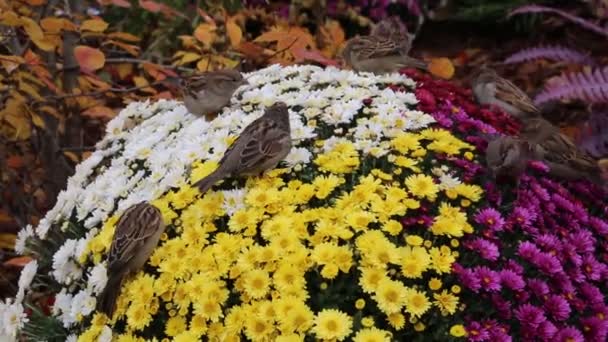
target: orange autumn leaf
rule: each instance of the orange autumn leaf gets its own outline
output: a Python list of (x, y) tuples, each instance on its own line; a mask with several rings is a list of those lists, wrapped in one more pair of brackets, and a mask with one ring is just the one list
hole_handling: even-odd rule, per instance
[(75, 47), (74, 52), (75, 57), (81, 68), (86, 71), (94, 71), (100, 69), (104, 66), (105, 62), (105, 56), (101, 50), (87, 46), (81, 45)]
[(196, 28), (194, 32), (194, 37), (205, 45), (208, 49), (216, 38), (216, 26), (208, 23), (203, 23)]
[(140, 47), (136, 45), (129, 44), (114, 40), (108, 40), (103, 43), (104, 46), (110, 44), (117, 46), (124, 50), (133, 56), (138, 56), (140, 51)]
[(450, 79), (454, 76), (455, 69), (450, 59), (443, 57), (439, 58), (432, 58), (428, 66), (429, 72), (433, 75), (445, 79)]
[(8, 167), (14, 169), (18, 169), (22, 168), (25, 164), (22, 157), (19, 155), (11, 155), (6, 159), (6, 163)]
[(40, 25), (45, 32), (52, 33), (58, 33), (64, 30), (69, 31), (73, 31), (77, 29), (76, 25), (67, 19), (63, 18), (52, 17), (48, 17), (40, 20)]
[(90, 108), (89, 108), (82, 112), (82, 115), (90, 118), (97, 119), (102, 119), (107, 120), (111, 119), (116, 116), (116, 114), (111, 108), (104, 106), (95, 106)]
[(18, 68), (20, 64), (25, 63), (25, 59), (19, 56), (7, 55), (0, 55), (0, 63), (9, 74), (17, 68)]
[(88, 19), (90, 20), (85, 20), (81, 25), (80, 29), (83, 31), (100, 32), (102, 32), (106, 30), (109, 25), (108, 23), (101, 19)]
[(253, 41), (258, 42), (276, 42), (276, 46), (277, 50), (282, 51), (287, 49), (291, 52), (301, 50), (299, 49), (315, 48), (314, 38), (312, 36), (306, 29), (299, 27), (274, 27), (269, 31), (262, 34)]
[(138, 37), (128, 33), (124, 32), (113, 32), (108, 34), (108, 37), (113, 39), (117, 39), (129, 42), (139, 42), (141, 39)]
[(240, 43), (242, 39), (243, 34), (241, 29), (236, 22), (235, 17), (231, 17), (227, 20), (226, 25), (226, 30), (232, 47), (237, 47)]
[(16, 267), (21, 268), (23, 267), (33, 260), (31, 257), (27, 256), (20, 256), (22, 257), (17, 257), (7, 260), (2, 264), (6, 267)]

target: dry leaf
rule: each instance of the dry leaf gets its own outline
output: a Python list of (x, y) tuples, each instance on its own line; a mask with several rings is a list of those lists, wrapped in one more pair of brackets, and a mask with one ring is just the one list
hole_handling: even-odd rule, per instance
[(75, 47), (74, 52), (75, 57), (78, 62), (80, 66), (83, 70), (88, 72), (93, 71), (100, 69), (104, 66), (105, 62), (105, 56), (101, 50), (87, 46), (81, 45)]
[(6, 163), (8, 167), (14, 169), (18, 169), (22, 168), (25, 164), (22, 157), (19, 155), (11, 155), (6, 159)]
[(455, 70), (454, 66), (450, 60), (450, 59), (443, 57), (439, 58), (432, 58), (428, 66), (429, 72), (433, 75), (447, 80), (452, 78), (454, 74)]
[(0, 63), (9, 74), (17, 68), (18, 68), (20, 64), (25, 63), (25, 59), (19, 56), (7, 55), (0, 55)]
[(27, 17), (23, 17), (19, 19), (21, 19), (24, 30), (35, 44), (36, 46), (45, 51), (50, 51), (54, 49), (55, 45), (50, 42), (49, 40), (45, 40), (44, 34), (42, 30), (38, 24), (33, 20)]
[(108, 23), (101, 19), (88, 19), (90, 20), (86, 20), (81, 24), (80, 28), (82, 31), (101, 32), (105, 31), (109, 25)]
[(200, 54), (192, 52), (187, 52), (181, 56), (181, 58), (177, 64), (178, 65), (182, 65), (195, 61), (199, 60), (202, 56)]
[(327, 58), (321, 54), (318, 50), (311, 50), (299, 49), (294, 51), (293, 50), (293, 54), (296, 59), (296, 62), (307, 61), (313, 61), (321, 64), (325, 66), (334, 66), (338, 67), (340, 65), (337, 61)]
[(121, 48), (130, 54), (134, 56), (138, 56), (140, 51), (140, 47), (136, 45), (133, 45), (114, 40), (107, 40), (101, 45), (113, 45), (117, 46)]
[(243, 34), (241, 29), (236, 22), (235, 17), (231, 17), (227, 20), (226, 25), (227, 35), (228, 35), (232, 47), (237, 47), (240, 43), (242, 39)]
[(0, 112), (0, 120), (3, 120), (7, 124), (0, 125), (0, 132), (10, 139), (15, 141), (28, 139), (31, 134), (31, 128), (27, 113), (24, 107), (24, 99), (20, 99), (15, 96), (7, 98), (4, 108)]
[(118, 74), (119, 79), (123, 80), (133, 73), (133, 64), (129, 63), (124, 63), (116, 65), (116, 69)]
[(73, 31), (77, 30), (77, 25), (76, 25), (67, 19), (63, 18), (51, 17), (46, 17), (40, 21), (40, 25), (44, 31), (51, 33), (58, 33), (64, 30), (67, 31)]
[(209, 58), (205, 57), (207, 58), (201, 58), (197, 63), (197, 70), (202, 71), (208, 71), (209, 67)]
[(77, 154), (71, 151), (65, 151), (63, 152), (66, 157), (76, 164), (80, 162), (80, 159)]

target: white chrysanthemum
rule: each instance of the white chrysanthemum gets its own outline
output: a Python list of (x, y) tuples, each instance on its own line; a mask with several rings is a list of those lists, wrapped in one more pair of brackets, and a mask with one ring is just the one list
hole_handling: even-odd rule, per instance
[(112, 340), (112, 329), (106, 325), (104, 325), (99, 336), (97, 338), (97, 342), (111, 342)]
[(442, 190), (446, 190), (454, 188), (459, 185), (461, 184), (461, 182), (458, 178), (451, 175), (447, 173), (443, 173), (439, 178), (440, 184), (437, 186)]
[(96, 265), (90, 270), (88, 278), (88, 282), (87, 287), (92, 293), (97, 294), (101, 293), (106, 286), (108, 278), (107, 275), (107, 269), (105, 263), (101, 263)]
[(15, 251), (19, 254), (24, 254), (25, 252), (25, 246), (27, 239), (33, 236), (34, 235), (34, 231), (31, 225), (27, 225), (27, 226), (18, 232), (14, 247)]
[(301, 148), (293, 147), (290, 152), (285, 159), (285, 162), (291, 167), (292, 167), (298, 164), (306, 164), (310, 162), (312, 155), (310, 151), (305, 148)]
[(74, 280), (80, 278), (82, 271), (78, 265), (71, 259), (75, 256), (77, 241), (73, 239), (68, 239), (53, 256), (52, 270), (52, 275), (59, 283), (68, 284)]
[(246, 194), (245, 189), (233, 189), (231, 190), (226, 190), (222, 191), (223, 196), (223, 200), (222, 209), (229, 215), (233, 214), (241, 209), (245, 208), (245, 196)]
[(24, 312), (23, 304), (19, 303), (13, 303), (9, 301), (5, 303), (0, 302), (0, 336), (4, 335), (8, 337), (8, 341), (16, 341), (16, 337), (19, 330), (23, 328), (24, 324), (28, 322), (27, 316)]
[(24, 267), (21, 272), (20, 277), (18, 281), (18, 293), (16, 297), (16, 302), (20, 304), (23, 300), (25, 294), (25, 290), (29, 289), (32, 281), (38, 269), (38, 264), (37, 260), (32, 260), (26, 265)]
[(92, 296), (91, 292), (87, 290), (84, 290), (79, 292), (73, 297), (71, 309), (70, 313), (70, 317), (75, 318), (81, 316), (87, 316), (95, 310), (96, 304), (96, 298)]
[(78, 340), (78, 336), (74, 334), (72, 334), (67, 336), (65, 342), (77, 342)]

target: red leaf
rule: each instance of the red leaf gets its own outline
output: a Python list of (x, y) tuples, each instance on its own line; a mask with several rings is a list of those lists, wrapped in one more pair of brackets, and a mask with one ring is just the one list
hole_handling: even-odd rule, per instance
[(6, 267), (14, 267), (21, 268), (28, 264), (28, 263), (32, 261), (32, 258), (27, 256), (20, 256), (22, 257), (17, 257), (7, 260), (2, 264)]
[(105, 62), (105, 56), (101, 50), (87, 46), (81, 45), (74, 48), (74, 53), (75, 57), (79, 64), (81, 68), (85, 71), (92, 71), (100, 69), (104, 66)]
[(325, 66), (339, 66), (338, 62), (334, 60), (324, 57), (319, 51), (315, 50), (308, 50), (300, 48), (298, 49), (292, 50), (292, 52), (297, 61), (302, 61), (307, 60), (316, 62), (321, 64)]
[(13, 169), (19, 169), (23, 167), (24, 166), (24, 162), (22, 157), (18, 155), (12, 155), (7, 158), (7, 166), (8, 166)]

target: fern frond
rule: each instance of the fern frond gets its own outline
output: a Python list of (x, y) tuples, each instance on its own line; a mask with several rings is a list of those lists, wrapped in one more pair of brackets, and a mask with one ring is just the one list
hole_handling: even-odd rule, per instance
[(591, 71), (587, 71), (562, 75), (546, 86), (535, 98), (534, 101), (538, 106), (549, 101), (561, 99), (576, 99), (584, 101), (590, 104), (608, 103), (608, 67)]
[(541, 46), (534, 47), (521, 50), (513, 54), (505, 59), (504, 63), (509, 64), (518, 63), (540, 59), (547, 59), (555, 61), (574, 63), (584, 65), (594, 65), (594, 60), (589, 55), (576, 50), (561, 46), (556, 45), (554, 46), (545, 46), (541, 45)]
[(549, 7), (536, 5), (527, 5), (518, 8), (510, 12), (508, 16), (509, 17), (520, 14), (543, 13), (551, 13), (556, 14), (568, 20), (577, 24), (581, 27), (596, 33), (608, 38), (608, 30), (602, 27), (582, 18), (564, 11)]

